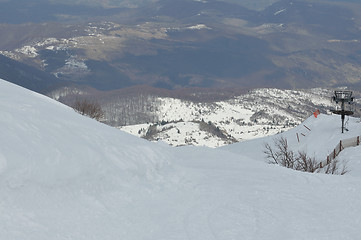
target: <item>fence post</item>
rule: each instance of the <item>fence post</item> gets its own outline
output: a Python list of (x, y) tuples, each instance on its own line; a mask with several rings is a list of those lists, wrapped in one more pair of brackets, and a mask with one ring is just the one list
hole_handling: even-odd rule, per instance
[(330, 158), (331, 157), (327, 156), (327, 164), (330, 164)]
[(305, 125), (303, 125), (307, 130), (311, 131), (311, 129)]
[(299, 142), (300, 142), (298, 133), (296, 133), (298, 141)]
[(342, 150), (342, 140), (340, 140), (340, 145), (339, 152), (343, 151)]
[(360, 143), (360, 139), (359, 138), (361, 137), (357, 136), (357, 147)]
[(333, 153), (333, 157), (335, 160), (336, 156), (336, 149), (334, 149)]
[(320, 168), (323, 168), (322, 162), (320, 162)]

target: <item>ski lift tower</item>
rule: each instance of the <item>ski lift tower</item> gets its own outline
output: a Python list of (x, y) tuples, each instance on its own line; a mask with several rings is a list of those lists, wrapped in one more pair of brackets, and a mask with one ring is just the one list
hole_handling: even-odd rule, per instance
[(348, 103), (349, 105), (353, 102), (354, 98), (353, 96), (352, 98), (352, 91), (348, 91), (344, 90), (346, 91), (335, 91), (332, 100), (336, 102), (336, 104), (341, 103), (341, 110), (331, 110), (332, 113), (336, 114), (341, 115), (342, 127), (342, 133), (344, 133), (344, 128), (345, 130), (344, 124), (345, 116), (353, 115), (354, 112), (349, 110), (345, 110), (345, 103)]

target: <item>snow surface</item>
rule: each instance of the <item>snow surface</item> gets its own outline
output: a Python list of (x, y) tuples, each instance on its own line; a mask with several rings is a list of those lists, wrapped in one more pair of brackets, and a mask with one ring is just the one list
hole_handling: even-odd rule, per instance
[[(321, 109), (322, 112), (331, 108), (335, 109), (338, 106), (330, 101), (330, 97), (333, 92), (327, 89), (323, 89), (317, 88), (305, 90), (285, 90), (266, 88), (253, 90), (245, 94), (225, 101), (209, 102), (194, 102), (172, 98), (157, 98), (154, 102), (154, 111), (155, 119), (159, 119), (158, 123), (142, 124), (124, 126), (118, 127), (122, 130), (142, 138), (145, 136), (150, 126), (157, 125), (158, 133), (154, 135), (153, 140), (159, 141), (163, 141), (173, 146), (178, 146), (191, 145), (198, 146), (217, 147), (230, 144), (235, 141), (243, 141), (273, 135), (290, 129), (299, 124), (308, 116), (317, 109)], [(199, 126), (199, 121), (210, 122), (220, 129), (228, 138), (222, 138), (204, 129)], [(161, 125), (161, 121), (166, 123)]]
[[(299, 151), (304, 151), (310, 156), (315, 158), (320, 161), (325, 161), (330, 153), (332, 153), (337, 144), (342, 140), (352, 138), (357, 136), (361, 136), (361, 126), (360, 119), (357, 118), (347, 117), (345, 121), (347, 131), (341, 134), (341, 120), (339, 115), (327, 115), (321, 114), (316, 119), (313, 115), (298, 126), (286, 132), (276, 135), (235, 144), (223, 147), (223, 149), (233, 152), (237, 154), (242, 154), (254, 159), (266, 161), (264, 153), (261, 151), (248, 151), (256, 146), (260, 149), (264, 149), (265, 144), (273, 144), (275, 139), (282, 137), (286, 138), (290, 148), (296, 152)], [(349, 171), (348, 175), (355, 175), (361, 177), (361, 160), (356, 160), (349, 160), (347, 164)], [(353, 148), (346, 148), (341, 152), (340, 159), (357, 158), (353, 156), (358, 156), (357, 151), (361, 154), (360, 147)], [(350, 155), (347, 153), (353, 151), (356, 153)]]
[(286, 9), (282, 9), (274, 13), (275, 16), (285, 11), (286, 11)]
[(187, 29), (195, 30), (206, 29), (212, 29), (204, 24), (198, 24), (193, 26), (187, 27)]
[[(23, 239), (31, 240), (66, 239), (88, 240), (95, 239), (109, 240), (120, 239), (191, 239), (228, 239), (359, 239), (361, 232), (361, 180), (359, 174), (340, 176), (303, 173), (264, 163), (260, 139), (216, 149), (201, 147), (185, 147), (173, 148), (163, 143), (153, 143), (130, 135), (77, 114), (71, 109), (53, 100), (0, 80), (0, 239), (8, 240)], [(332, 148), (340, 136), (333, 117), (323, 115), (316, 119), (310, 118), (304, 123), (312, 128), (307, 138), (302, 139), (304, 148), (321, 156), (329, 152), (328, 145)], [(358, 161), (361, 152), (359, 146), (342, 151), (340, 157)], [(357, 121), (350, 120), (349, 132), (343, 136), (352, 135), (361, 129)], [(289, 141), (296, 131), (304, 131), (302, 125), (285, 133)], [(263, 141), (269, 141), (273, 137), (268, 137)]]

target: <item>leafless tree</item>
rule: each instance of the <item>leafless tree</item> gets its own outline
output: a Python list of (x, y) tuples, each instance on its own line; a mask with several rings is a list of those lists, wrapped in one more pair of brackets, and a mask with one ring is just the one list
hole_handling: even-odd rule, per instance
[(77, 99), (73, 106), (74, 109), (79, 113), (83, 115), (85, 115), (95, 119), (99, 121), (104, 117), (104, 113), (99, 103), (93, 102), (90, 101), (85, 99), (81, 100)]
[(296, 154), (290, 149), (286, 138), (281, 137), (274, 140), (274, 147), (267, 143), (265, 146), (264, 152), (270, 164), (277, 164), (289, 168), (300, 171), (307, 172), (319, 172), (329, 174), (337, 174), (342, 175), (347, 173), (346, 163), (345, 162), (340, 170), (340, 161), (334, 158), (328, 165), (323, 168), (320, 167), (320, 162), (313, 157), (309, 157), (305, 152), (300, 151)]
[(294, 152), (290, 150), (286, 138), (281, 137), (274, 140), (275, 149), (270, 145), (269, 144), (265, 144), (265, 148), (264, 153), (265, 153), (267, 158), (271, 164), (278, 164), (285, 167), (290, 168), (294, 168), (295, 160)]
[(309, 157), (305, 152), (299, 151), (296, 159), (295, 170), (297, 170), (307, 172), (312, 172), (310, 173), (316, 172), (319, 168), (320, 165), (318, 161), (313, 157)]

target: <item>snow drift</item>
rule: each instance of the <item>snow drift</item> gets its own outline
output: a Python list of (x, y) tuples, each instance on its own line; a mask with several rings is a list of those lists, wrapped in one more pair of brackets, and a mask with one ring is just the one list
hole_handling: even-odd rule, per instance
[[(235, 144), (226, 148), (218, 149), (195, 147), (172, 148), (160, 143), (150, 143), (77, 114), (71, 109), (45, 97), (0, 80), (0, 239), (8, 240), (17, 239), (39, 240), (46, 239), (109, 240), (122, 239), (267, 239), (358, 239), (361, 233), (361, 180), (358, 175), (336, 176), (302, 173), (265, 163), (260, 140)], [(319, 137), (334, 131), (329, 115), (317, 119), (320, 128), (312, 129)], [(343, 151), (343, 157), (355, 160), (361, 153), (358, 147)], [(322, 143), (315, 153), (321, 155), (329, 151)], [(305, 141), (303, 147), (312, 152), (314, 148)], [(297, 128), (284, 134), (293, 135)], [(314, 140), (313, 144), (323, 141)]]

